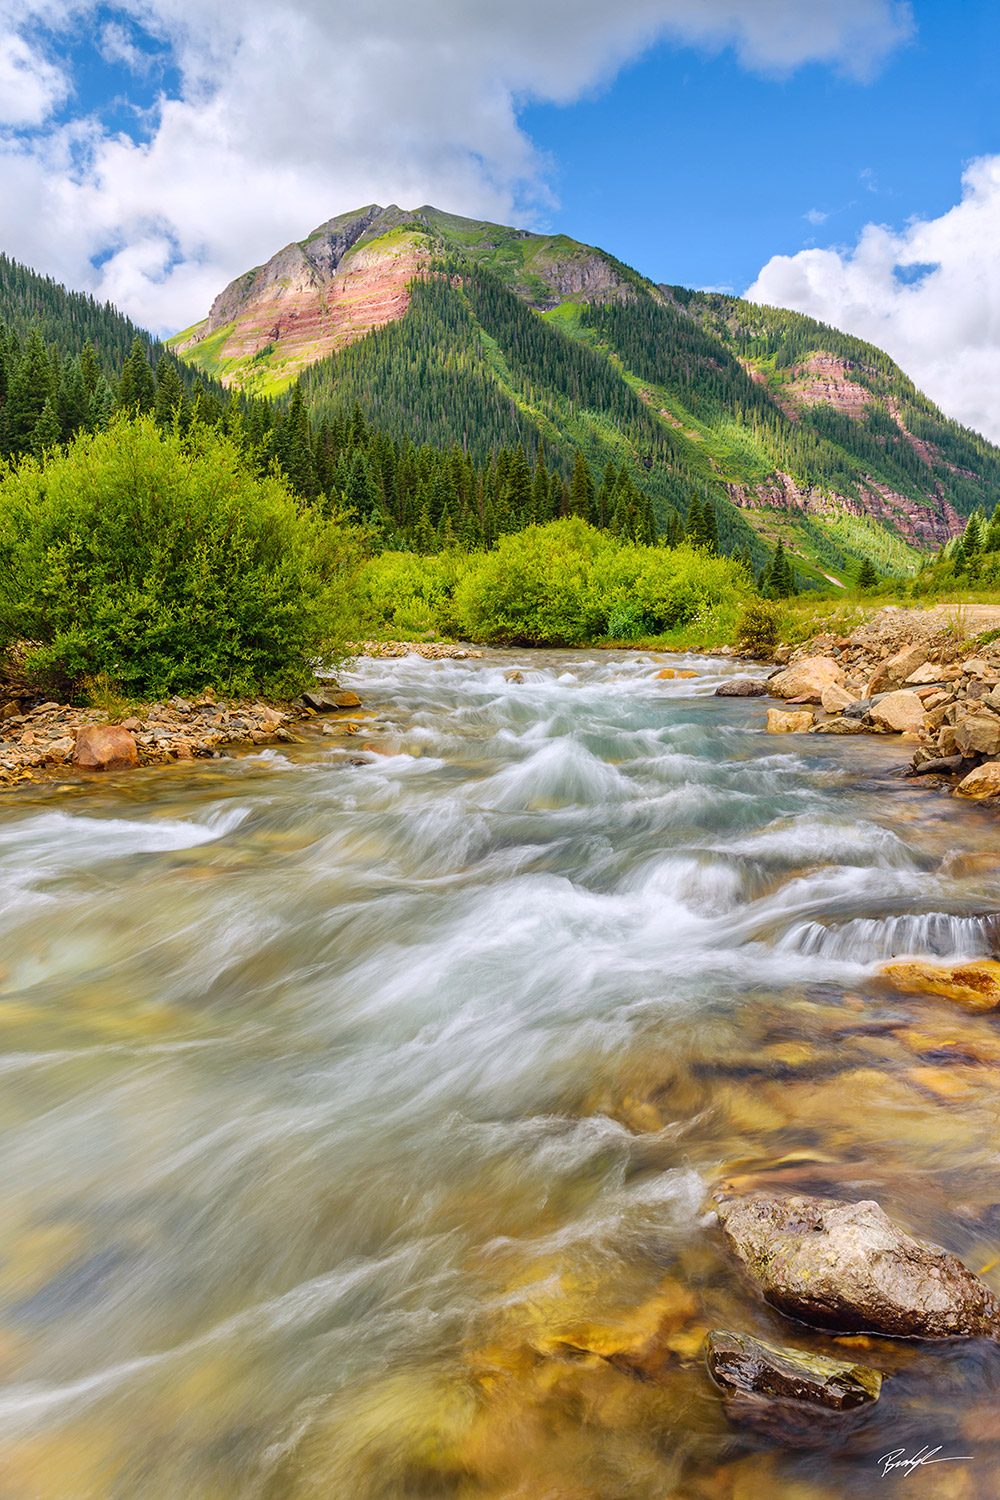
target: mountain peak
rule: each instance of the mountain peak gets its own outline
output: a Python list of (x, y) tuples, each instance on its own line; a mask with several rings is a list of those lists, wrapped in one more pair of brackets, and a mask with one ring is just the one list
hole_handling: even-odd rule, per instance
[(493, 271), (528, 304), (546, 310), (567, 299), (595, 300), (624, 294), (633, 295), (626, 270), (603, 252), (560, 235), (553, 236), (454, 215), (427, 204), (413, 210), (370, 204), (325, 220), (303, 239), (289, 243), (263, 264), (240, 275), (216, 297), (205, 320), (171, 339), (172, 347), (230, 383), (273, 392), (289, 384), (306, 366), (405, 314), (409, 303), (409, 286), (435, 256), (450, 255)]

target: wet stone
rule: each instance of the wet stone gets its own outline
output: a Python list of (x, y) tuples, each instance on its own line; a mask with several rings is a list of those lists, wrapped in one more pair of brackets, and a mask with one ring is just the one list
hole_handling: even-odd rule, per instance
[(750, 1395), (776, 1398), (827, 1412), (844, 1412), (878, 1401), (883, 1377), (880, 1371), (859, 1363), (840, 1360), (790, 1347), (771, 1344), (746, 1335), (725, 1331), (709, 1332), (705, 1344), (706, 1362), (711, 1375), (727, 1397)]
[(715, 696), (726, 697), (754, 697), (766, 695), (769, 690), (767, 682), (763, 680), (746, 677), (734, 677), (722, 683), (715, 691)]
[(740, 1198), (720, 1198), (715, 1207), (728, 1243), (768, 1302), (790, 1316), (819, 1327), (928, 1339), (1000, 1335), (1000, 1305), (989, 1288), (954, 1256), (905, 1234), (874, 1201), (851, 1202), (800, 1195), (781, 1196), (759, 1193)]

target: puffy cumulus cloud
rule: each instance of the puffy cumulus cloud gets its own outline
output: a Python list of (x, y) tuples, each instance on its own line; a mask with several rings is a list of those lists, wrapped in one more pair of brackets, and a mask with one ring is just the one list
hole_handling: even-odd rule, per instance
[(37, 45), (32, 45), (6, 23), (0, 13), (0, 126), (28, 127), (40, 125), (65, 98), (70, 90), (70, 83), (63, 70), (51, 62)]
[[(476, 216), (530, 218), (548, 201), (547, 166), (518, 124), (518, 108), (526, 98), (565, 103), (608, 81), (624, 61), (663, 38), (711, 49), (732, 46), (747, 66), (779, 71), (820, 60), (862, 77), (911, 32), (910, 8), (899, 0), (648, 0), (504, 0), (285, 0), (242, 0), (238, 6), (203, 0), (121, 0), (112, 16), (94, 0), (26, 0), (8, 68), (18, 73), (10, 124), (39, 126), (0, 137), (0, 194), (5, 202), (5, 249), (75, 285), (86, 285), (157, 329), (173, 328), (201, 314), (225, 281), (330, 215), (372, 201), (415, 206), (426, 201)], [(142, 131), (116, 135), (97, 116), (48, 119), (69, 86), (49, 57), (60, 39), (88, 35), (104, 58), (143, 74), (151, 51), (164, 49), (180, 82), (156, 100)], [(13, 26), (12, 0), (0, 0), (0, 13)], [(36, 39), (47, 35), (48, 55)]]
[(996, 441), (1000, 441), (1000, 279), (997, 247), (1000, 243), (1000, 155), (975, 160), (964, 173), (962, 201), (937, 219), (913, 221), (900, 232), (872, 224), (866, 227), (854, 249), (812, 249), (771, 259), (745, 294), (754, 301), (792, 308), (865, 338), (887, 350), (903, 369), (946, 413)]

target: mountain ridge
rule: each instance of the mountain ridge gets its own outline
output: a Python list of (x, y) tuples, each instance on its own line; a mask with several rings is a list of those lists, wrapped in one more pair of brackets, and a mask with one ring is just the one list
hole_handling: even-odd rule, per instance
[(784, 543), (815, 576), (842, 582), (860, 557), (873, 557), (884, 572), (906, 573), (923, 554), (953, 537), (976, 508), (991, 512), (1000, 497), (1000, 451), (943, 416), (882, 350), (799, 314), (651, 281), (603, 250), (571, 239), (452, 215), (428, 205), (412, 210), (371, 204), (325, 221), (222, 289), (205, 319), (169, 342), (182, 359), (246, 393), (279, 395), (299, 380), (317, 418), (352, 399), (399, 438), (476, 448), (521, 442), (529, 455), (543, 447), (566, 472), (577, 448), (597, 467), (627, 461), (644, 477), (661, 525), (672, 507), (684, 513), (694, 493), (732, 511), (734, 541), (747, 521), (762, 545)]

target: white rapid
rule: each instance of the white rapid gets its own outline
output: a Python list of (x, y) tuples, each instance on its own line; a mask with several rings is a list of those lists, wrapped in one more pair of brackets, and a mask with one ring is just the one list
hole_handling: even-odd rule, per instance
[[(0, 821), (0, 1500), (640, 1500), (876, 1494), (872, 1454), (897, 1437), (952, 1441), (962, 1408), (995, 1400), (996, 1364), (980, 1351), (905, 1367), (870, 1423), (832, 1457), (789, 1454), (730, 1435), (696, 1350), (705, 1327), (732, 1326), (797, 1341), (731, 1272), (704, 1204), (721, 1176), (875, 1197), (910, 1225), (981, 1265), (1000, 1252), (995, 1160), (998, 1034), (992, 1022), (880, 986), (876, 967), (891, 956), (988, 957), (999, 947), (1000, 865), (989, 815), (901, 781), (902, 752), (891, 741), (765, 736), (762, 703), (712, 696), (726, 663), (672, 659), (695, 679), (658, 678), (665, 660), (634, 655), (508, 652), (469, 662), (363, 661), (349, 677), (373, 717), (350, 739), (311, 738), (284, 751), (10, 795)], [(653, 1388), (591, 1358), (539, 1390), (542, 1328), (619, 1318), (657, 1293), (667, 1279), (693, 1301), (669, 1379)], [(995, 1439), (964, 1435), (958, 1451), (981, 1454)]]

